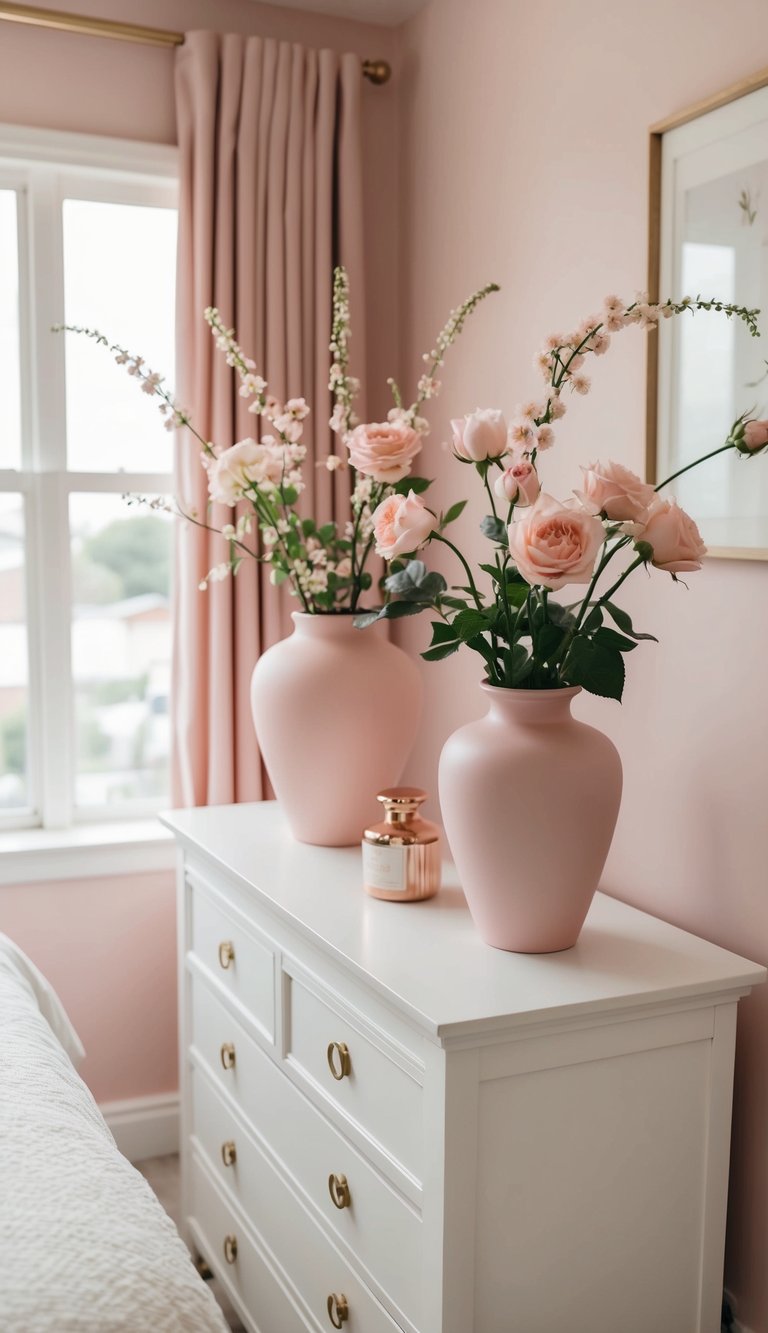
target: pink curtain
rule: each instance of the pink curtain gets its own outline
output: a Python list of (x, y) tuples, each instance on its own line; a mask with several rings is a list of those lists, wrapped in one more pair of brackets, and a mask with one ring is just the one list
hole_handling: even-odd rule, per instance
[[(305, 396), (313, 412), (308, 420), (305, 507), (323, 521), (343, 514), (344, 479), (314, 465), (332, 450), (328, 380), (333, 264), (342, 261), (350, 273), (353, 334), (361, 375), (365, 346), (362, 196), (360, 58), (269, 39), (191, 32), (177, 52), (176, 91), (180, 162), (177, 396), (202, 435), (224, 447), (256, 433), (257, 426), (202, 316), (205, 307), (215, 305), (277, 397)], [(219, 536), (179, 522), (175, 617), (174, 696), (174, 793), (177, 804), (196, 805), (260, 799), (267, 792), (250, 716), (249, 680), (259, 654), (290, 631), (291, 598), (268, 583), (268, 569), (248, 560), (233, 579), (199, 592), (198, 583), (225, 556)], [(207, 509), (205, 477), (194, 440), (186, 431), (177, 438), (177, 494), (202, 516)], [(218, 523), (231, 521), (231, 510), (216, 513)]]

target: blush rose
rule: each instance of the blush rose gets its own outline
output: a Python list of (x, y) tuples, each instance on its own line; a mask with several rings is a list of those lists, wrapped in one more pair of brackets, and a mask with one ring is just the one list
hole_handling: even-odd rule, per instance
[(755, 452), (768, 445), (768, 421), (750, 420), (744, 423), (743, 446), (747, 452)]
[(525, 458), (519, 458), (496, 479), (494, 490), (498, 497), (519, 507), (527, 507), (533, 504), (540, 494), (541, 484), (537, 471), (533, 464)]
[(674, 501), (658, 500), (649, 513), (648, 520), (643, 529), (640, 540), (652, 549), (651, 564), (672, 574), (697, 571), (701, 568), (701, 562), (707, 550), (695, 521)]
[(388, 561), (415, 551), (425, 544), (436, 525), (435, 517), (411, 490), (407, 496), (393, 495), (384, 500), (372, 514), (373, 529), (376, 542), (376, 554)]
[(451, 421), (454, 449), (458, 456), (467, 461), (480, 462), (490, 458), (499, 457), (508, 450), (508, 429), (506, 421), (501, 411), (494, 409), (479, 409), (463, 418)]
[(421, 437), (412, 427), (402, 421), (359, 424), (352, 432), (348, 440), (349, 462), (359, 472), (377, 482), (393, 484), (409, 474), (414, 459), (422, 447)]
[(581, 509), (561, 504), (543, 492), (523, 517), (509, 526), (508, 535), (510, 553), (520, 573), (528, 583), (556, 590), (570, 583), (588, 583), (592, 576), (596, 556), (604, 540), (604, 529), (599, 519)]
[(640, 522), (644, 520), (650, 507), (656, 499), (656, 493), (653, 487), (620, 463), (609, 461), (605, 463), (596, 462), (583, 469), (583, 488), (575, 494), (584, 507), (593, 514), (603, 513), (612, 521)]

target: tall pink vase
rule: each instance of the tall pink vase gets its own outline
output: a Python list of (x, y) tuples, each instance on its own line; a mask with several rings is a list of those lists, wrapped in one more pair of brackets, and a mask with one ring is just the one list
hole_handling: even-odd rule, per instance
[(355, 630), (352, 616), (293, 613), (294, 633), (269, 649), (257, 662), (252, 678), (251, 699), (256, 734), (275, 793), (284, 810), (293, 835), (299, 841), (322, 846), (345, 846), (360, 843), (364, 828), (376, 817), (376, 793), (398, 782), (414, 740), (421, 710), (422, 688), (420, 674), (414, 662), (385, 637), (384, 625)]
[(623, 772), (617, 750), (605, 734), (572, 718), (569, 706), (579, 687), (534, 691), (481, 686), (490, 704), (486, 716), (455, 731), (444, 746), (439, 765), (440, 802), (447, 837), (474, 922), (486, 943), (501, 949), (529, 954), (565, 950), (576, 943), (595, 891), (611, 844), (620, 805)]

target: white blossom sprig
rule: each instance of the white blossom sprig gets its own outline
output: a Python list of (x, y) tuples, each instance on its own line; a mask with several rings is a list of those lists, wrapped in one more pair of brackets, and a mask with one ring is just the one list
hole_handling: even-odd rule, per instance
[(354, 402), (360, 387), (359, 379), (349, 374), (349, 345), (351, 334), (348, 275), (344, 266), (340, 265), (334, 268), (332, 312), (332, 330), (329, 348), (332, 359), (328, 387), (333, 393), (335, 406), (329, 423), (332, 430), (344, 440), (359, 422), (354, 410)]

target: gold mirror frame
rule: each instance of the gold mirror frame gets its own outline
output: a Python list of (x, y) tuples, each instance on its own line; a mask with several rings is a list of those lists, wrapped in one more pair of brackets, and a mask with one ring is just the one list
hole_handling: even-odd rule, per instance
[[(665, 133), (760, 89), (768, 86), (768, 68), (764, 68), (721, 91), (686, 108), (651, 126), (649, 131), (648, 252), (647, 287), (651, 301), (656, 302), (660, 299), (659, 285), (661, 252), (661, 214), (662, 140)], [(646, 400), (646, 479), (654, 485), (657, 479), (658, 423), (659, 337), (655, 329), (648, 333)], [(711, 555), (721, 558), (760, 560), (768, 560), (768, 550), (743, 548), (719, 548)]]

